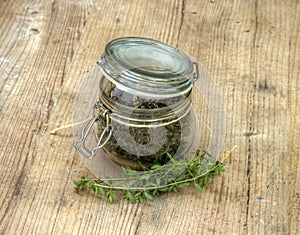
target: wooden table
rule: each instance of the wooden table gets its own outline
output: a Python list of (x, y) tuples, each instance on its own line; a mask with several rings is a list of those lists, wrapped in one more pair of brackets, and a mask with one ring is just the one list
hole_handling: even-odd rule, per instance
[[(72, 0), (68, 1), (0, 0), (0, 209), (0, 234), (300, 234), (300, 48), (300, 2), (296, 0), (278, 1), (185, 0), (168, 1)], [(74, 140), (71, 124), (74, 98), (84, 78), (94, 67), (109, 40), (122, 36), (139, 36), (153, 38), (180, 48), (205, 66), (220, 89), (227, 109), (227, 134), (223, 153), (235, 145), (238, 146), (229, 159), (225, 174), (212, 180), (212, 186), (201, 193), (190, 187), (177, 193), (169, 193), (155, 199), (153, 203), (131, 204), (126, 201), (111, 204), (88, 193), (76, 194), (71, 181), (83, 175), (91, 175), (82, 162), (72, 145)]]

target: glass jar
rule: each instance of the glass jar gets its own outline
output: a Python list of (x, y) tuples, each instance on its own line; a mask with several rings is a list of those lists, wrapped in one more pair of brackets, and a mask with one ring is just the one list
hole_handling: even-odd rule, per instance
[[(82, 137), (74, 143), (77, 150), (88, 159), (92, 159), (99, 149), (103, 149), (107, 156), (117, 164), (139, 170), (144, 166), (148, 167), (156, 163), (164, 164), (170, 161), (170, 156), (176, 159), (184, 156), (193, 146), (198, 126), (197, 121), (191, 107), (191, 97), (193, 85), (198, 78), (198, 64), (194, 62), (185, 54), (176, 48), (151, 39), (126, 37), (116, 39), (108, 43), (98, 65), (103, 75), (100, 79), (99, 86), (100, 93), (99, 98), (94, 105), (94, 115), (88, 119), (82, 130)], [(87, 147), (85, 143), (87, 137), (93, 132), (97, 140), (96, 146)]]

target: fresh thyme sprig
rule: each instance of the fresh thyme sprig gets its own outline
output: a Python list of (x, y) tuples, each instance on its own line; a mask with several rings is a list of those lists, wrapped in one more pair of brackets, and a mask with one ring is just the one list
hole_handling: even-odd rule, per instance
[[(197, 190), (201, 192), (203, 187), (210, 187), (210, 179), (215, 175), (219, 175), (224, 171), (225, 161), (234, 149), (234, 146), (223, 158), (220, 162), (208, 153), (204, 151), (200, 152), (199, 150), (195, 151), (192, 161), (186, 161), (188, 159), (176, 160), (169, 154), (170, 162), (171, 163), (163, 165), (157, 164), (152, 165), (149, 169), (141, 163), (139, 163), (140, 167), (145, 171), (136, 171), (129, 168), (124, 168), (124, 170), (126, 177), (120, 178), (94, 179), (82, 176), (79, 180), (73, 180), (74, 186), (77, 192), (84, 191), (90, 189), (94, 192), (95, 196), (100, 195), (104, 198), (108, 199), (110, 203), (119, 201), (121, 197), (128, 200), (133, 203), (137, 202), (144, 203), (146, 200), (153, 201), (155, 196), (159, 196), (163, 193), (172, 191), (177, 192), (178, 189), (184, 188), (192, 184)], [(181, 170), (179, 175), (173, 172), (178, 169)], [(169, 179), (173, 174), (174, 178)]]

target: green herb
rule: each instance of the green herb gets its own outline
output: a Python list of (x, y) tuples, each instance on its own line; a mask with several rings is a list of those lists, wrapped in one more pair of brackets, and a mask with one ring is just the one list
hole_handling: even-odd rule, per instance
[[(154, 196), (158, 196), (166, 192), (172, 191), (177, 192), (178, 189), (185, 188), (192, 184), (200, 193), (204, 187), (209, 188), (211, 178), (215, 175), (219, 175), (224, 171), (225, 161), (234, 149), (234, 146), (224, 157), (221, 161), (216, 161), (211, 155), (204, 151), (195, 151), (192, 161), (188, 163), (186, 159), (180, 160), (175, 160), (169, 153), (168, 156), (171, 159), (170, 164), (162, 165), (156, 164), (151, 167), (156, 169), (155, 170), (143, 171), (136, 171), (127, 167), (123, 169), (127, 176), (128, 177), (122, 178), (92, 179), (91, 178), (82, 176), (79, 180), (73, 180), (74, 186), (77, 192), (91, 190), (94, 192), (95, 196), (100, 195), (105, 198), (110, 202), (117, 202), (121, 198), (129, 200), (132, 203), (138, 202), (143, 203), (146, 201), (154, 201)], [(172, 175), (176, 169), (183, 169), (182, 173), (171, 180), (171, 182), (165, 182), (166, 176)], [(146, 167), (142, 165), (143, 168)]]

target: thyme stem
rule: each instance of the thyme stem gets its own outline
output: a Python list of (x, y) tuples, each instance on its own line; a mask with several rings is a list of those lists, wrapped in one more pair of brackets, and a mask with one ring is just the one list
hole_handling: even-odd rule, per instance
[[(182, 164), (173, 159), (171, 164), (160, 166), (156, 166), (156, 169), (153, 171), (137, 172), (130, 169), (124, 169), (131, 173), (138, 173), (135, 175), (131, 175), (131, 177), (109, 178), (103, 179), (94, 179), (82, 177), (78, 180), (73, 180), (76, 191), (85, 191), (89, 188), (93, 190), (96, 196), (100, 193), (104, 198), (108, 198), (111, 203), (119, 200), (118, 191), (123, 192), (123, 198), (129, 200), (134, 203), (134, 202), (138, 201), (142, 203), (146, 200), (153, 201), (153, 198), (150, 194), (158, 196), (164, 192), (173, 190), (173, 191), (177, 192), (177, 188), (182, 188), (187, 186), (192, 182), (194, 183), (194, 187), (199, 191), (201, 191), (203, 186), (209, 187), (209, 181), (214, 174), (220, 175), (220, 173), (224, 171), (225, 161), (234, 150), (236, 147), (235, 145), (231, 150), (227, 152), (223, 158), (219, 161), (217, 161), (204, 151), (202, 155), (199, 155), (200, 150), (195, 152), (196, 157), (189, 163)], [(183, 173), (175, 178), (170, 182), (161, 185), (161, 181), (166, 173), (172, 172), (172, 167), (179, 167), (177, 166), (186, 167)], [(114, 182), (121, 182), (129, 180), (129, 183), (118, 185), (111, 183)], [(161, 171), (164, 173), (162, 178), (159, 177), (162, 173), (155, 171), (164, 169), (167, 172)], [(151, 173), (152, 180), (154, 176), (157, 182), (154, 183), (149, 181)], [(141, 186), (134, 186), (135, 182), (143, 185)], [(112, 182), (109, 184), (105, 183), (105, 181)], [(207, 159), (206, 155), (210, 156)]]

